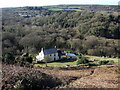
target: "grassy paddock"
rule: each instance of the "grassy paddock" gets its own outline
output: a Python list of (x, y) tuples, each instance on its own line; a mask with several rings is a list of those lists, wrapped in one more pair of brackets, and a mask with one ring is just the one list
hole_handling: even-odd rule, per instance
[(56, 11), (60, 11), (64, 9), (56, 8), (52, 8), (47, 10)]
[(74, 11), (72, 10), (77, 11), (82, 11), (79, 9), (71, 9), (67, 8), (69, 9), (57, 8), (52, 8), (47, 10), (56, 11), (60, 11), (65, 10)]

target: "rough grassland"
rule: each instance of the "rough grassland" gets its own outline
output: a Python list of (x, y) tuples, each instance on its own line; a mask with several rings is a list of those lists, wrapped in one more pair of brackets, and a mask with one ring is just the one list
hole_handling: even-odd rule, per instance
[(118, 83), (119, 74), (114, 71), (119, 67), (117, 66), (112, 66), (110, 67), (106, 67), (94, 68), (88, 69), (72, 70), (66, 70), (48, 69), (37, 68), (37, 70), (41, 70), (40, 71), (53, 76), (57, 76), (57, 77), (67, 83), (63, 86), (59, 87), (60, 88), (118, 88), (118, 85), (119, 81)]
[(118, 62), (120, 59), (120, 58), (106, 58), (95, 56), (90, 56), (86, 55), (85, 57), (87, 57), (91, 60), (95, 59), (98, 60), (112, 60), (116, 63), (118, 63)]
[[(66, 70), (58, 68), (51, 69), (47, 68), (38, 68), (40, 67), (30, 68), (22, 67), (11, 65), (3, 65), (3, 76), (2, 80), (3, 84), (2, 89), (5, 90), (10, 89), (16, 86), (16, 85), (19, 86), (18, 83), (20, 81), (22, 81), (23, 85), (28, 85), (29, 88), (29, 84), (30, 85), (32, 89), (34, 85), (33, 85), (35, 81), (35, 85), (40, 87), (46, 85), (46, 86), (50, 84), (50, 87), (61, 88), (118, 88), (119, 81), (118, 83), (119, 74), (114, 71), (119, 67), (117, 66), (104, 67), (96, 68), (85, 69), (73, 70)], [(63, 82), (63, 83), (61, 86), (57, 80), (59, 80)], [(26, 81), (26, 79), (28, 83), (23, 82), (24, 81)], [(41, 79), (43, 80), (41, 83)], [(44, 84), (42, 83), (44, 80)], [(58, 79), (54, 78), (57, 77)], [(52, 84), (48, 83), (51, 82)], [(42, 79), (41, 77), (42, 75)], [(30, 79), (30, 83), (29, 81)], [(30, 88), (28, 89), (30, 90)], [(46, 83), (48, 84), (45, 84)]]

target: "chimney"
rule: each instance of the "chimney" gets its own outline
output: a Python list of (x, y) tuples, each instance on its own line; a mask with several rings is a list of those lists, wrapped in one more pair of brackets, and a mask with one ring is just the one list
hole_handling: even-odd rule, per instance
[(43, 51), (43, 48), (41, 48), (41, 51)]
[(57, 49), (56, 46), (53, 48)]

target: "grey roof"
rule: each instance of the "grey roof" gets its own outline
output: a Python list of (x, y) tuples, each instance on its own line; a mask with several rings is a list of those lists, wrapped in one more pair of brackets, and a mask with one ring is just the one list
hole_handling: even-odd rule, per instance
[(43, 51), (45, 55), (50, 54), (57, 53), (57, 50), (53, 48), (51, 49), (47, 49), (43, 50)]

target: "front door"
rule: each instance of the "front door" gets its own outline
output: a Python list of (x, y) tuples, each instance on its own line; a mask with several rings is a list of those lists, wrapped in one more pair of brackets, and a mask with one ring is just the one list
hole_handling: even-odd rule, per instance
[(55, 56), (54, 58), (54, 62), (56, 60)]

